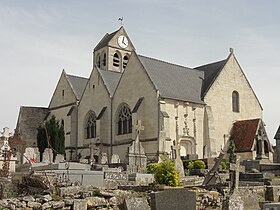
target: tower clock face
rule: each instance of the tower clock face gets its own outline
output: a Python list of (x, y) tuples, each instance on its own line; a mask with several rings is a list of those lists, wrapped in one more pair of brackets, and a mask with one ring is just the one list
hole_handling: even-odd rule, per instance
[(123, 35), (122, 35), (118, 37), (118, 43), (120, 47), (124, 49), (128, 47), (128, 41), (127, 37), (126, 37)]

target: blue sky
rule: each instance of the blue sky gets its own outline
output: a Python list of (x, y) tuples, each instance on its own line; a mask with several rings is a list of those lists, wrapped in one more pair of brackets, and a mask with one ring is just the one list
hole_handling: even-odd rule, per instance
[(27, 0), (23, 1), (7, 0), (0, 0), (0, 71), (1, 83), (0, 94), (2, 98), (0, 113), (0, 128), (8, 126), (12, 131), (15, 127), (20, 106), (42, 106), (47, 107), (62, 70), (65, 69), (67, 73), (88, 77), (92, 68), (92, 50), (105, 33), (117, 30), (120, 26), (118, 17), (124, 17), (123, 24), (138, 53), (189, 67), (193, 67), (224, 59), (228, 56), (230, 47), (234, 48), (235, 55), (258, 97), (264, 109), (264, 119), (271, 142), (280, 123), (280, 98), (277, 93), (280, 89), (280, 65), (279, 60), (280, 32), (279, 1), (255, 1), (243, 0), (227, 1), (177, 0), (173, 1), (161, 0), (144, 0), (140, 1), (124, 0), (93, 1), (89, 0), (78, 1), (64, 0)]

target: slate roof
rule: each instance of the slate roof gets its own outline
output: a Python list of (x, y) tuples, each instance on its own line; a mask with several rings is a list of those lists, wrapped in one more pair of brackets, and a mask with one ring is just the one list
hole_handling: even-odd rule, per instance
[(275, 139), (280, 139), (280, 126), (279, 126), (274, 138)]
[(194, 70), (189, 68), (173, 64), (139, 55), (139, 59), (142, 64), (146, 70), (150, 78), (154, 84), (157, 90), (159, 90), (161, 97), (186, 101), (203, 104), (205, 103), (201, 99), (201, 89), (203, 77), (204, 72)]
[(42, 107), (31, 107), (21, 106), (20, 109), (17, 123), (16, 128), (17, 132), (20, 133), (21, 138), (27, 143), (27, 146), (32, 146), (36, 145), (37, 139), (37, 128), (42, 124), (45, 119), (45, 118), (49, 112), (48, 108)]
[(104, 37), (102, 39), (97, 45), (94, 50), (97, 50), (102, 48), (108, 45), (109, 42), (120, 29), (116, 30), (118, 31), (113, 32), (110, 34), (106, 33)]
[(122, 74), (119, 72), (98, 69), (99, 72), (101, 76), (102, 77), (106, 87), (107, 87), (108, 90), (111, 97), (113, 95), (115, 91), (119, 81)]
[(72, 88), (74, 92), (77, 99), (80, 100), (87, 83), (88, 79), (86, 78), (76, 76), (67, 74), (68, 81), (69, 81)]
[(236, 152), (250, 152), (252, 149), (255, 138), (258, 128), (260, 119), (251, 119), (253, 120), (248, 120), (238, 121), (234, 123), (231, 132), (231, 139), (233, 139), (235, 144)]
[(200, 66), (193, 68), (204, 72), (204, 80), (202, 86), (202, 90), (201, 94), (202, 98), (204, 97), (211, 86), (215, 80), (226, 63), (227, 61), (227, 59), (219, 61), (201, 66)]

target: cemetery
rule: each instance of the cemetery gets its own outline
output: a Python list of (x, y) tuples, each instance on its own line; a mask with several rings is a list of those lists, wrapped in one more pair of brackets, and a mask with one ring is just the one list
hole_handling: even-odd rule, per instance
[(110, 158), (105, 154), (100, 154), (99, 163), (93, 160), (65, 161), (63, 154), (57, 154), (54, 158), (54, 150), (46, 147), (40, 159), (40, 153), (38, 147), (27, 147), (23, 154), (16, 153), (10, 145), (10, 135), (8, 128), (4, 128), (1, 139), (0, 176), (0, 209), (82, 209), (140, 210), (149, 209), (153, 210), (176, 209), (180, 210), (209, 209), (228, 209), (232, 210), (251, 209), (278, 209), (280, 205), (280, 180), (278, 176), (280, 172), (280, 164), (267, 162), (263, 154), (264, 159), (240, 161), (240, 156), (234, 153), (232, 140), (227, 142), (217, 158), (190, 160), (181, 160), (180, 154), (178, 141), (175, 146), (175, 156), (173, 160), (167, 155), (162, 154), (160, 162), (155, 163), (148, 163), (143, 146), (139, 140), (140, 131), (144, 129), (141, 122), (137, 122), (135, 139), (128, 150), (128, 164), (121, 163), (116, 153)]

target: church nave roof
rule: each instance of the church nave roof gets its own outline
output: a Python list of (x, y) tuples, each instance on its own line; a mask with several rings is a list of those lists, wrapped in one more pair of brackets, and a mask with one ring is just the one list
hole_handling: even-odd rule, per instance
[(72, 88), (77, 99), (80, 100), (87, 83), (88, 79), (86, 78), (72, 75), (66, 74), (68, 80)]
[(152, 81), (156, 87), (159, 91), (161, 96), (164, 98), (174, 99), (202, 104), (205, 104), (201, 99), (201, 90), (203, 79), (203, 72), (194, 70), (186, 67), (173, 64), (159, 60), (139, 55), (138, 56), (140, 61), (143, 65)]

